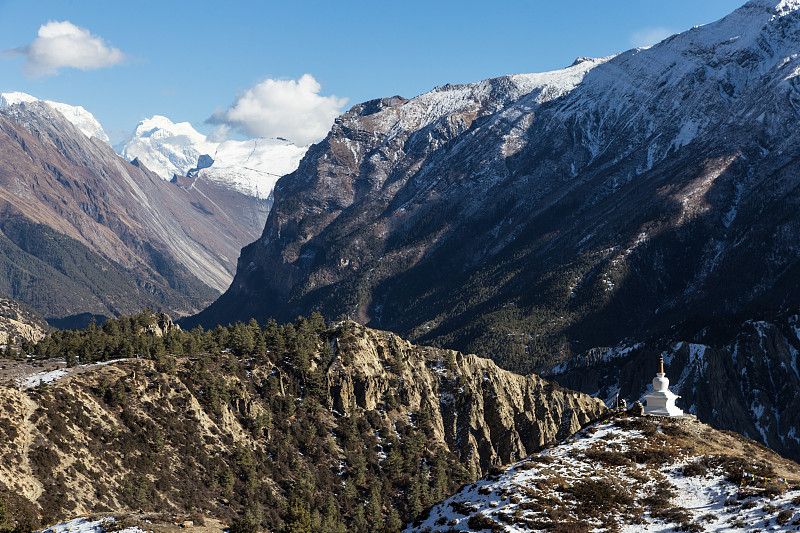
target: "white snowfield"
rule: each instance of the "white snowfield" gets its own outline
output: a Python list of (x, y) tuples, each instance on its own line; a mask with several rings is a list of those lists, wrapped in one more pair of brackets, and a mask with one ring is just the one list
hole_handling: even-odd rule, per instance
[[(41, 531), (41, 533), (102, 533), (106, 530), (103, 526), (105, 523), (107, 527), (116, 521), (112, 518), (106, 518), (95, 521), (91, 521), (85, 518), (77, 518), (70, 521), (63, 522), (47, 528)], [(145, 533), (144, 531), (136, 527), (117, 530), (117, 533)]]
[(277, 139), (259, 138), (245, 141), (229, 140), (217, 145), (215, 151), (211, 154), (214, 161), (211, 167), (199, 170), (198, 176), (227, 186), (245, 194), (259, 198), (268, 198), (271, 193), (277, 180), (282, 176), (296, 170), (308, 147), (299, 147), (288, 141)]
[(57, 102), (42, 100), (28, 94), (20, 92), (9, 92), (7, 93), (0, 93), (0, 107), (8, 107), (12, 105), (41, 101), (47, 104), (60, 113), (83, 133), (89, 138), (96, 138), (108, 144), (110, 140), (100, 124), (93, 115), (81, 106), (74, 106)]
[[(662, 464), (633, 464), (634, 476), (630, 476), (631, 466), (613, 466), (585, 455), (586, 451), (624, 453), (639, 448), (646, 437), (638, 430), (617, 428), (612, 422), (585, 429), (566, 441), (513, 465), (493, 480), (484, 479), (470, 485), (435, 507), (419, 526), (406, 528), (407, 532), (483, 531), (481, 523), (493, 522), (492, 531), (527, 532), (540, 530), (535, 524), (553, 520), (565, 523), (584, 522), (575, 531), (617, 531), (625, 533), (668, 532), (680, 530), (679, 524), (665, 515), (685, 512), (686, 522), (693, 527), (684, 531), (730, 532), (751, 531), (797, 531), (800, 519), (796, 503), (800, 490), (788, 490), (782, 495), (766, 496), (753, 487), (745, 487), (753, 496), (737, 499), (739, 486), (728, 481), (721, 468), (710, 468), (703, 474), (684, 474), (684, 467), (696, 463), (699, 457), (691, 455), (679, 456)], [(581, 503), (570, 501), (569, 488), (589, 481), (606, 482), (618, 491), (627, 491), (630, 504), (604, 507), (602, 501), (592, 502), (601, 511), (594, 518), (562, 516), (555, 520), (546, 502), (565, 501), (574, 511)], [(668, 488), (669, 498), (662, 517), (654, 517), (643, 500), (654, 495), (659, 486)], [(611, 522), (620, 529), (609, 528)]]
[(69, 369), (59, 369), (51, 371), (36, 373), (20, 381), (21, 388), (32, 388), (42, 384), (47, 384), (52, 383), (69, 374)]
[(265, 138), (242, 141), (230, 140), (219, 143), (209, 141), (206, 136), (196, 131), (188, 122), (174, 123), (168, 118), (156, 115), (139, 123), (131, 140), (127, 142), (121, 150), (120, 155), (130, 161), (137, 159), (146, 167), (168, 181), (175, 175), (186, 175), (191, 170), (197, 168), (200, 156), (207, 155), (213, 159), (213, 165), (199, 171), (199, 175), (250, 196), (267, 199), (278, 178), (295, 170), (308, 147), (299, 147), (286, 140)]

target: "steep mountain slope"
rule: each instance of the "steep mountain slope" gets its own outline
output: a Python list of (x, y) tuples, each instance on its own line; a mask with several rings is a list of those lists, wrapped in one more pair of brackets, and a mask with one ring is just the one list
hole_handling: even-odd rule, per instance
[(708, 322), (725, 315), (800, 304), (798, 287), (797, 130), (800, 60), (800, 6), (796, 1), (756, 0), (718, 22), (674, 36), (653, 47), (628, 51), (606, 60), (578, 60), (571, 68), (549, 74), (511, 76), (464, 86), (447, 86), (410, 100), (397, 97), (360, 104), (339, 118), (326, 139), (310, 149), (297, 171), (281, 179), (275, 188), (275, 202), (260, 240), (244, 249), (230, 290), (193, 322), (211, 324), (254, 316), (288, 318), (313, 307), (332, 317), (341, 313), (421, 340), (489, 354), (506, 367), (529, 371), (596, 346), (661, 333), (682, 322)]
[(149, 169), (168, 181), (176, 175), (183, 176), (188, 175), (199, 176), (247, 195), (263, 199), (269, 198), (276, 180), (281, 176), (295, 170), (307, 147), (299, 147), (283, 139), (254, 139), (246, 141), (229, 140), (221, 143), (209, 141), (206, 136), (198, 132), (187, 122), (174, 123), (164, 116), (155, 116), (141, 122), (137, 127), (133, 136), (120, 150), (120, 155), (129, 160), (137, 159)]
[(264, 201), (236, 193), (200, 178), (180, 186), (165, 182), (147, 170), (125, 163), (103, 142), (94, 137), (90, 139), (50, 105), (42, 102), (30, 102), (0, 109), (0, 247), (0, 291), (33, 307), (48, 319), (60, 319), (74, 315), (95, 314), (109, 316), (134, 311), (150, 305), (183, 314), (197, 310), (228, 285), (240, 245), (253, 238), (253, 225), (264, 220), (267, 207)]
[(445, 502), (434, 507), (427, 518), (417, 527), (408, 527), (407, 532), (438, 531), (549, 531), (579, 533), (599, 530), (626, 532), (699, 531), (796, 531), (800, 518), (796, 512), (798, 500), (797, 484), (800, 479), (800, 466), (734, 433), (723, 433), (690, 419), (655, 419), (625, 417), (586, 429), (565, 443), (561, 443), (464, 488)]
[[(296, 506), (304, 507), (307, 521), (316, 515), (314, 531), (365, 531), (365, 505), (368, 520), (393, 531), (437, 501), (496, 466), (525, 456), (543, 446), (569, 435), (608, 412), (601, 401), (554, 386), (533, 375), (524, 377), (500, 369), (491, 361), (450, 351), (413, 345), (391, 334), (348, 323), (330, 329), (316, 317), (278, 328), (273, 322), (262, 329), (253, 324), (190, 333), (173, 328), (160, 336), (149, 332), (150, 315), (138, 315), (79, 332), (59, 332), (37, 346), (36, 353), (74, 349), (82, 364), (69, 369), (31, 368), (30, 373), (0, 385), (0, 458), (0, 501), (19, 511), (11, 515), (53, 521), (84, 513), (142, 511), (203, 514), (229, 522), (240, 520), (271, 531), (300, 519)], [(137, 358), (96, 363), (114, 342), (153, 356), (154, 360)], [(110, 358), (126, 351), (111, 349)]]

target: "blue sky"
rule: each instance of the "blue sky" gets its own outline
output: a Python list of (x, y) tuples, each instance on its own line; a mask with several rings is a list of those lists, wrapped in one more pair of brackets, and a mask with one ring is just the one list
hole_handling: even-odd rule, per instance
[[(98, 118), (114, 141), (118, 141), (141, 120), (158, 113), (177, 121), (189, 121), (204, 133), (213, 127), (205, 122), (216, 112), (219, 123), (230, 119), (229, 106), (244, 102), (236, 98), (250, 90), (255, 99), (268, 93), (269, 105), (259, 109), (264, 113), (303, 84), (290, 84), (309, 73), (317, 85), (308, 81), (297, 105), (319, 106), (326, 116), (364, 100), (398, 94), (409, 98), (446, 83), (465, 83), (512, 73), (548, 71), (568, 66), (577, 56), (604, 56), (625, 50), (649, 40), (717, 20), (743, 4), (745, 0), (677, 0), (665, 1), (577, 0), (565, 3), (540, 0), (365, 2), (262, 1), (258, 2), (151, 1), (117, 2), (86, 0), (0, 0), (0, 92), (21, 91), (46, 99), (84, 106)], [(77, 68), (25, 63), (41, 26), (66, 21), (105, 47), (106, 56)], [(264, 134), (246, 123), (232, 121), (234, 135)], [(268, 86), (264, 80), (281, 81)]]

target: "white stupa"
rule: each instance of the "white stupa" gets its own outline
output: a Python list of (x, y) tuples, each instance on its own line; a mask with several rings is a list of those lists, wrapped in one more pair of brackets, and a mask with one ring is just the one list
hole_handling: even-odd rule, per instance
[(675, 406), (675, 400), (681, 397), (669, 391), (669, 381), (664, 372), (663, 355), (660, 357), (659, 370), (652, 382), (653, 386), (653, 392), (645, 396), (646, 404), (644, 408), (644, 413), (648, 415), (679, 417), (683, 415), (683, 410)]

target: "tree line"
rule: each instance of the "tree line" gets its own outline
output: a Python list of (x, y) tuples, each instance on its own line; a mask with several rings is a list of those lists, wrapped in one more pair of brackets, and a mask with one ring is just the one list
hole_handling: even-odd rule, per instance
[[(132, 462), (120, 497), (132, 508), (156, 511), (166, 510), (165, 495), (183, 499), (184, 507), (222, 516), (233, 522), (232, 533), (247, 533), (263, 530), (291, 532), (396, 532), (422, 516), (425, 510), (475, 478), (454, 453), (433, 438), (432, 413), (415, 412), (413, 424), (399, 394), (389, 394), (377, 410), (354, 409), (347, 414), (331, 411), (326, 375), (331, 364), (350, 365), (352, 353), (343, 348), (353, 333), (347, 320), (330, 325), (317, 313), (280, 326), (272, 319), (262, 326), (254, 320), (206, 330), (200, 327), (188, 331), (172, 328), (160, 335), (153, 332), (154, 315), (148, 309), (139, 314), (111, 319), (101, 326), (93, 324), (81, 330), (58, 331), (37, 343), (26, 343), (22, 349), (38, 358), (63, 357), (69, 366), (136, 357), (153, 360), (156, 373), (147, 379), (168, 385), (170, 376), (181, 381), (211, 417), (221, 421), (225, 415), (236, 417), (248, 433), (248, 443), (236, 443), (227, 434), (218, 437), (230, 450), (221, 455), (210, 452), (194, 424), (187, 420), (151, 422), (170, 415), (156, 411), (144, 420), (132, 404), (136, 403), (134, 383), (122, 378), (113, 383), (101, 381), (91, 392), (119, 413), (119, 430), (112, 436), (116, 446), (125, 449)], [(41, 392), (50, 427), (68, 427), (74, 403), (59, 391)], [(167, 451), (195, 468), (176, 480)], [(253, 399), (257, 406), (242, 410), (243, 398)], [(50, 515), (61, 516), (55, 507)]]

